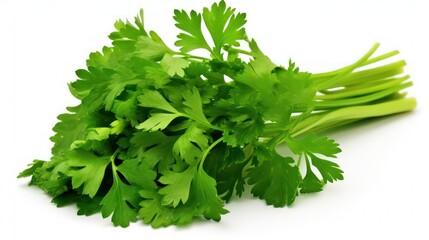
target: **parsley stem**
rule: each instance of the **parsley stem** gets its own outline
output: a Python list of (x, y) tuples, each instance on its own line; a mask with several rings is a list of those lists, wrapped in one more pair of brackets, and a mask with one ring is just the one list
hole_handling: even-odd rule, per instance
[(321, 95), (316, 95), (314, 99), (321, 100), (329, 100), (342, 99), (351, 97), (360, 96), (367, 94), (387, 89), (395, 86), (409, 79), (408, 75), (398, 78), (390, 78), (368, 83), (359, 84), (359, 85), (346, 88), (340, 90), (330, 91), (325, 94)]
[(251, 52), (241, 49), (233, 48), (232, 47), (228, 49), (228, 52), (239, 53), (247, 55), (251, 57), (253, 57), (256, 55)]
[(373, 46), (367, 53), (356, 62), (353, 64), (347, 67), (343, 70), (338, 75), (316, 84), (316, 88), (319, 90), (323, 90), (329, 87), (333, 84), (337, 83), (340, 79), (350, 74), (355, 69), (368, 60), (371, 55), (376, 51), (380, 44), (376, 42)]
[[(389, 52), (373, 58), (367, 60), (358, 67), (362, 67), (373, 63), (378, 62), (383, 60), (394, 56), (398, 54), (400, 52), (396, 50)], [(332, 76), (340, 73), (345, 70), (348, 70), (346, 69), (352, 65), (350, 65), (339, 69), (327, 72), (312, 74), (312, 78), (315, 79), (319, 79), (328, 77), (332, 77)]]
[(402, 60), (382, 66), (366, 70), (351, 73), (351, 74), (345, 77), (333, 84), (322, 90), (321, 92), (329, 92), (329, 88), (345, 87), (352, 86), (358, 84), (360, 85), (364, 82), (371, 82), (381, 80), (385, 78), (394, 76), (403, 72), (403, 67), (407, 64)]
[(315, 109), (318, 110), (326, 109), (343, 107), (348, 106), (354, 106), (366, 103), (372, 102), (376, 100), (381, 99), (397, 92), (405, 88), (412, 86), (412, 82), (407, 82), (391, 88), (370, 94), (365, 95), (361, 97), (350, 98), (337, 100), (330, 100), (320, 101), (315, 103)]
[(205, 57), (194, 55), (189, 54), (185, 53), (178, 52), (174, 52), (175, 55), (178, 55), (184, 57), (182, 58), (191, 59), (196, 59), (204, 61), (210, 61), (211, 59)]
[[(299, 167), (300, 166), (303, 154), (301, 154), (298, 156), (297, 167)], [(306, 156), (305, 157), (306, 159)]]
[(203, 169), (203, 165), (206, 158), (212, 149), (218, 144), (223, 141), (224, 137), (222, 137), (220, 138), (215, 141), (208, 147), (204, 153), (200, 162), (199, 169), (197, 170), (201, 171)]
[(370, 59), (365, 62), (361, 65), (361, 67), (364, 66), (380, 61), (381, 61), (388, 58), (392, 57), (400, 53), (398, 52), (400, 51), (394, 50), (393, 51), (386, 53), (376, 57)]
[(416, 100), (413, 98), (402, 98), (402, 99), (385, 102), (376, 104), (359, 106), (355, 106), (342, 108), (324, 113), (311, 116), (298, 123), (296, 127), (292, 131), (292, 136), (294, 137), (305, 133), (321, 127), (331, 126), (335, 126), (344, 122), (351, 121), (355, 121), (367, 118), (377, 117), (405, 112), (410, 111), (415, 108), (416, 104)]
[(398, 99), (392, 98), (394, 99), (384, 102), (375, 104), (345, 107), (333, 110), (328, 110), (326, 111), (313, 113), (300, 120), (290, 131), (286, 131), (279, 128), (273, 124), (267, 124), (263, 136), (270, 144), (274, 144), (274, 142), (278, 144), (282, 143), (281, 139), (288, 134), (293, 137), (295, 137), (310, 132), (318, 133), (341, 126), (356, 122), (364, 119), (378, 117), (406, 112), (410, 111), (415, 108), (416, 102), (414, 98), (403, 98), (403, 95), (398, 95)]
[(110, 160), (112, 167), (112, 171), (115, 176), (116, 173), (116, 166), (114, 162), (121, 149), (119, 147), (112, 155), (110, 158)]

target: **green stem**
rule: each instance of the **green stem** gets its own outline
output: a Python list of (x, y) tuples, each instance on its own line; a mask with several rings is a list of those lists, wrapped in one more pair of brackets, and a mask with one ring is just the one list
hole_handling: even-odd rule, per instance
[(392, 51), (374, 58), (368, 60), (363, 64), (360, 66), (365, 66), (376, 62), (381, 61), (388, 58), (392, 57), (400, 53), (398, 52), (400, 51), (395, 50), (393, 51)]
[(378, 84), (362, 84), (355, 87), (346, 88), (341, 90), (332, 91), (327, 94), (314, 96), (316, 100), (334, 100), (348, 98), (352, 97), (359, 96), (384, 90), (395, 86), (409, 79), (409, 75), (399, 78), (390, 78), (383, 81), (375, 82)]
[(185, 53), (178, 52), (174, 52), (175, 55), (178, 55), (184, 57), (182, 58), (191, 59), (196, 59), (204, 61), (210, 61), (210, 59), (205, 57), (198, 56)]
[(395, 93), (405, 88), (412, 86), (412, 82), (408, 82), (397, 86), (392, 87), (388, 89), (374, 93), (365, 95), (361, 97), (359, 97), (337, 100), (330, 100), (320, 101), (315, 103), (315, 109), (318, 110), (336, 108), (350, 106), (354, 106), (367, 103), (372, 102), (390, 95)]
[(403, 68), (406, 64), (405, 60), (401, 60), (396, 62), (375, 68), (370, 69), (361, 71), (355, 72), (333, 84), (329, 88), (343, 87), (352, 86), (358, 84), (362, 84), (362, 82), (368, 82), (375, 81), (386, 78), (391, 77), (395, 75), (403, 73)]
[(321, 90), (327, 89), (328, 88), (332, 85), (338, 82), (338, 81), (351, 73), (369, 59), (370, 56), (376, 51), (380, 44), (376, 42), (373, 46), (365, 55), (358, 60), (358, 61), (342, 70), (339, 74), (334, 76), (334, 77), (328, 79), (320, 82), (316, 82), (316, 89)]
[[(378, 62), (396, 55), (400, 52), (396, 50), (395, 50), (388, 53), (372, 58), (367, 60), (358, 67), (360, 67), (368, 65), (373, 63)], [(349, 67), (353, 65), (350, 65), (339, 69), (327, 72), (321, 73), (317, 73), (312, 75), (312, 78), (316, 80), (317, 79), (324, 78), (328, 78), (338, 74), (349, 68)]]
[(300, 154), (298, 158), (297, 165), (297, 167), (300, 167), (301, 162), (303, 154)]
[(222, 137), (218, 139), (209, 146), (204, 153), (200, 162), (199, 168), (198, 171), (201, 171), (203, 168), (204, 162), (206, 158), (212, 149), (218, 144), (223, 141), (224, 138)]
[(248, 56), (252, 57), (256, 56), (253, 53), (242, 49), (232, 48), (232, 47), (228, 49), (228, 52), (237, 53), (248, 55)]
[(329, 111), (325, 113), (320, 114), (311, 116), (305, 119), (298, 124), (292, 131), (292, 136), (294, 137), (313, 130), (323, 125), (329, 125), (330, 123), (357, 120), (374, 117), (378, 117), (388, 115), (404, 112), (410, 111), (415, 108), (416, 104), (416, 100), (413, 98), (405, 98), (403, 99), (395, 100), (371, 105), (357, 106), (342, 108), (333, 111)]
[(114, 162), (121, 149), (122, 148), (118, 148), (112, 155), (110, 158), (111, 165), (112, 167), (112, 171), (115, 176), (116, 173), (116, 166)]
[(314, 133), (320, 133), (324, 131), (326, 131), (330, 129), (334, 129), (339, 127), (357, 122), (364, 119), (350, 119), (352, 120), (347, 120), (332, 122), (328, 122), (324, 124), (316, 126), (317, 127), (312, 128), (311, 132)]

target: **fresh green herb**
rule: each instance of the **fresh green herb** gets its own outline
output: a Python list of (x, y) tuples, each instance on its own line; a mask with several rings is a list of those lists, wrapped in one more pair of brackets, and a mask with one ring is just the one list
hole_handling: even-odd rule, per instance
[[(399, 92), (413, 84), (403, 74), (404, 60), (371, 67), (375, 63), (388, 59), (399, 52), (395, 51), (376, 56), (377, 43), (355, 63), (335, 71), (315, 74), (303, 72), (291, 62), (285, 67), (275, 64), (261, 51), (255, 40), (248, 38), (245, 30), (246, 16), (220, 1), (201, 13), (175, 10), (174, 15), (177, 28), (181, 31), (175, 44), (180, 50), (169, 48), (155, 32), (146, 30), (143, 24), (143, 11), (136, 17), (134, 23), (119, 21), (115, 23), (116, 31), (109, 35), (113, 46), (103, 48), (101, 52), (90, 53), (86, 68), (75, 71), (79, 79), (69, 85), (71, 93), (82, 102), (58, 117), (59, 121), (53, 129), (57, 133), (50, 139), (54, 142), (51, 161), (36, 160), (18, 177), (32, 177), (30, 184), (38, 186), (53, 197), (53, 202), (60, 206), (76, 202), (80, 216), (100, 212), (104, 218), (111, 216), (114, 225), (125, 227), (139, 219), (155, 227), (189, 224), (196, 216), (217, 221), (228, 212), (223, 206), (235, 195), (240, 197), (247, 187), (253, 195), (276, 207), (290, 206), (299, 194), (318, 192), (328, 183), (343, 179), (343, 172), (334, 160), (341, 150), (335, 141), (321, 134), (328, 129), (364, 119), (411, 111), (415, 106), (415, 100)], [(283, 156), (276, 151), (279, 144), (292, 150), (290, 156)], [(202, 55), (195, 55), (197, 49)]]

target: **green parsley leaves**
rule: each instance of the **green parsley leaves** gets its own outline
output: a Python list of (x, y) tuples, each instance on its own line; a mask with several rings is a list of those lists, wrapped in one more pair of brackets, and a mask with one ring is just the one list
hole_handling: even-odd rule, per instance
[[(179, 49), (170, 48), (155, 31), (146, 31), (142, 11), (132, 22), (119, 20), (115, 24), (116, 31), (109, 35), (112, 45), (90, 54), (86, 69), (76, 70), (77, 80), (69, 84), (70, 91), (81, 103), (77, 106), (67, 108), (67, 112), (58, 116), (59, 121), (54, 127), (52, 157), (49, 161), (35, 160), (17, 177), (31, 177), (30, 184), (35, 185), (53, 197), (53, 203), (60, 207), (76, 203), (79, 215), (101, 214), (116, 226), (126, 227), (139, 220), (156, 228), (191, 223), (196, 217), (217, 221), (227, 212), (224, 204), (240, 196), (248, 189), (255, 196), (276, 207), (291, 206), (300, 194), (320, 192), (327, 183), (343, 180), (343, 172), (335, 160), (341, 150), (336, 142), (323, 134), (325, 130), (367, 118), (382, 116), (413, 110), (416, 101), (398, 92), (411, 85), (407, 76), (402, 76), (404, 61), (374, 67), (370, 64), (390, 58), (396, 51), (373, 57), (378, 44), (355, 63), (335, 71), (313, 74), (301, 71), (291, 60), (286, 67), (274, 63), (258, 46), (255, 40), (248, 38), (245, 31), (246, 15), (220, 1), (200, 12), (175, 9), (173, 18), (179, 31), (175, 44)], [(290, 150), (288, 155), (282, 155), (277, 151), (279, 146)], [(194, 50), (205, 50), (206, 55), (196, 55)]]
[(250, 170), (248, 183), (253, 186), (251, 191), (253, 195), (265, 200), (267, 203), (276, 207), (282, 207), (286, 205), (291, 205), (294, 201), (298, 193), (298, 188), (301, 182), (301, 176), (298, 167), (294, 164), (294, 160), (290, 157), (283, 157), (274, 151), (265, 149), (257, 149), (256, 156), (258, 162), (260, 162), (258, 165)]
[[(175, 45), (181, 48), (182, 52), (186, 53), (196, 49), (204, 49), (210, 52), (213, 58), (220, 60), (223, 60), (223, 56), (222, 51), (224, 47), (231, 46), (240, 46), (239, 40), (246, 40), (246, 33), (243, 25), (246, 23), (246, 14), (242, 13), (235, 13), (235, 9), (226, 6), (225, 2), (222, 1), (217, 4), (213, 4), (211, 8), (204, 8), (202, 15), (191, 10), (190, 15), (183, 10), (182, 11), (176, 10), (174, 13), (174, 18), (176, 21), (176, 27), (180, 29), (184, 32), (179, 34)], [(209, 46), (208, 41), (205, 39), (202, 28), (202, 18), (206, 27), (209, 32), (214, 45), (213, 47)]]

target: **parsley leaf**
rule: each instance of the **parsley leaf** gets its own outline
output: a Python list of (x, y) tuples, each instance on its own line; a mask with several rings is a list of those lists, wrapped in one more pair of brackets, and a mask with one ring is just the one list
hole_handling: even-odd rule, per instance
[(257, 158), (260, 164), (250, 170), (248, 183), (254, 185), (251, 191), (253, 195), (265, 200), (270, 205), (277, 207), (282, 207), (286, 205), (291, 205), (294, 201), (298, 193), (298, 188), (302, 180), (298, 167), (292, 165), (295, 161), (290, 157), (282, 157), (275, 152), (264, 149), (260, 149)]
[(62, 114), (57, 117), (59, 121), (53, 128), (53, 131), (57, 133), (49, 139), (55, 144), (52, 148), (52, 155), (62, 155), (70, 149), (70, 145), (75, 141), (84, 139), (86, 132), (87, 124), (83, 122), (79, 113), (80, 107), (70, 108), (67, 109), (71, 112)]
[(235, 109), (229, 113), (231, 125), (226, 127), (224, 131), (224, 139), (229, 145), (234, 146), (240, 145), (240, 146), (257, 141), (259, 136), (263, 133), (265, 125), (262, 117), (260, 113), (251, 108), (239, 108)]
[(339, 165), (333, 162), (319, 158), (312, 154), (308, 154), (310, 155), (312, 164), (319, 170), (325, 182), (332, 182), (338, 180), (343, 180), (343, 172), (339, 167)]
[(145, 59), (150, 59), (157, 60), (162, 59), (165, 55), (169, 53), (173, 53), (173, 51), (169, 48), (166, 45), (163, 41), (159, 36), (158, 34), (153, 31), (151, 31), (148, 36), (143, 35), (138, 37), (138, 38), (135, 44), (136, 52), (135, 50), (135, 55)]
[(311, 168), (311, 165), (307, 157), (306, 160), (306, 174), (302, 181), (300, 193), (307, 193), (318, 192), (323, 190), (324, 182), (321, 181), (314, 173)]
[(157, 174), (147, 162), (140, 160), (136, 158), (134, 159), (130, 159), (124, 160), (118, 167), (117, 165), (117, 170), (132, 184), (137, 186), (143, 189), (155, 189), (156, 185), (154, 181), (157, 176)]
[(244, 72), (236, 77), (236, 81), (247, 85), (254, 89), (254, 91), (260, 92), (266, 96), (270, 95), (273, 90), (275, 84), (280, 83), (276, 75), (271, 72), (276, 66), (272, 61), (265, 56), (261, 57), (258, 57), (251, 61), (250, 61), (248, 65), (245, 65)]
[(196, 163), (201, 156), (202, 155), (202, 151), (208, 149), (208, 135), (204, 134), (204, 130), (195, 125), (191, 125), (186, 129), (185, 133), (178, 138), (173, 147), (173, 152), (175, 155), (176, 159), (181, 159), (191, 165)]
[(171, 225), (176, 223), (175, 215), (176, 209), (162, 204), (162, 195), (161, 195), (155, 191), (145, 190), (141, 190), (139, 193), (144, 200), (139, 203), (141, 207), (137, 215), (142, 219), (145, 224), (151, 224), (151, 226), (155, 228), (164, 227)]
[(321, 154), (327, 157), (335, 157), (335, 155), (341, 152), (339, 145), (333, 140), (325, 136), (319, 137), (314, 134), (310, 134), (300, 139), (288, 140), (288, 144), (291, 149), (295, 154), (299, 154), (303, 152), (308, 152), (312, 153)]
[(165, 54), (163, 58), (160, 63), (161, 67), (166, 71), (168, 75), (172, 77), (176, 75), (176, 73), (179, 77), (183, 77), (185, 73), (183, 69), (187, 67), (190, 63), (188, 61), (182, 58), (174, 57), (169, 54)]
[(67, 152), (65, 156), (68, 160), (68, 164), (72, 167), (78, 167), (81, 169), (70, 170), (68, 174), (72, 179), (72, 185), (74, 189), (79, 188), (82, 184), (83, 186), (82, 194), (87, 194), (91, 197), (95, 196), (99, 188), (104, 177), (104, 174), (107, 166), (110, 162), (110, 156), (99, 157), (90, 152), (78, 149)]
[(190, 201), (192, 201), (192, 205), (195, 207), (197, 212), (196, 215), (203, 215), (205, 218), (210, 219), (217, 221), (220, 221), (222, 213), (223, 215), (229, 212), (223, 208), (224, 205), (220, 198), (217, 196), (216, 185), (216, 181), (212, 178), (204, 171), (197, 171), (191, 186), (191, 192)]
[(156, 165), (162, 171), (168, 168), (174, 162), (174, 158), (172, 148), (177, 139), (177, 137), (166, 136), (165, 134), (159, 131), (153, 132), (146, 132), (138, 131), (128, 140), (131, 144), (128, 150), (128, 157), (140, 159), (144, 162), (148, 163), (153, 169)]
[(169, 103), (167, 101), (158, 91), (147, 90), (143, 92), (143, 94), (138, 97), (139, 103), (140, 101), (140, 106), (146, 107), (149, 108), (154, 108), (167, 111), (168, 112), (174, 113), (178, 113), (176, 109)]
[(197, 49), (205, 49), (209, 51), (214, 58), (221, 60), (223, 59), (222, 49), (226, 46), (239, 46), (239, 40), (246, 40), (246, 34), (243, 26), (246, 22), (246, 14), (242, 13), (234, 14), (235, 10), (229, 7), (227, 8), (224, 1), (220, 1), (218, 4), (214, 3), (210, 9), (204, 7), (202, 17), (214, 43), (214, 47), (211, 49), (204, 36), (201, 27), (201, 15), (192, 10), (189, 15), (184, 11), (175, 10), (174, 18), (176, 21), (176, 27), (184, 31), (186, 33), (181, 33), (177, 36), (179, 40), (175, 44), (180, 47), (182, 52), (188, 52)]
[(218, 4), (214, 3), (210, 8), (204, 8), (202, 15), (206, 26), (212, 37), (215, 46), (213, 47), (214, 56), (219, 59), (222, 59), (221, 52), (222, 48), (226, 45), (239, 46), (239, 40), (244, 40), (246, 36), (245, 30), (243, 26), (246, 22), (246, 14), (242, 13), (234, 14), (235, 9), (229, 7), (227, 8), (224, 1), (220, 1)]
[(172, 121), (178, 117), (182, 116), (181, 115), (177, 113), (153, 113), (150, 118), (149, 118), (144, 122), (140, 124), (135, 128), (140, 129), (142, 129), (146, 131), (153, 131), (162, 130), (166, 128)]
[(197, 14), (195, 11), (191, 11), (189, 15), (184, 10), (180, 11), (175, 9), (174, 14), (174, 18), (176, 21), (176, 27), (184, 31), (186, 33), (180, 33), (177, 37), (179, 40), (176, 41), (175, 45), (179, 47), (182, 52), (188, 52), (193, 50), (202, 48), (211, 51), (209, 46), (204, 37), (201, 27), (201, 14)]
[(188, 201), (191, 182), (192, 182), (196, 169), (195, 167), (188, 167), (185, 171), (181, 172), (169, 171), (164, 172), (162, 177), (159, 180), (160, 183), (167, 185), (158, 191), (163, 197), (163, 205), (171, 205), (175, 208), (180, 202), (185, 203)]
[(136, 210), (130, 207), (129, 204), (138, 205), (140, 198), (138, 194), (138, 188), (134, 187), (135, 186), (125, 184), (119, 177), (115, 171), (113, 179), (113, 184), (108, 193), (105, 195), (100, 204), (103, 207), (101, 208), (102, 216), (105, 218), (112, 215), (112, 221), (116, 227), (117, 226), (127, 227), (130, 222), (135, 222), (137, 219), (137, 214)]
[(195, 86), (194, 88), (193, 86), (192, 91), (187, 91), (182, 94), (184, 99), (183, 103), (186, 107), (184, 110), (187, 115), (194, 120), (201, 123), (212, 127), (210, 123), (207, 119), (203, 111), (202, 104), (202, 100), (198, 90)]

